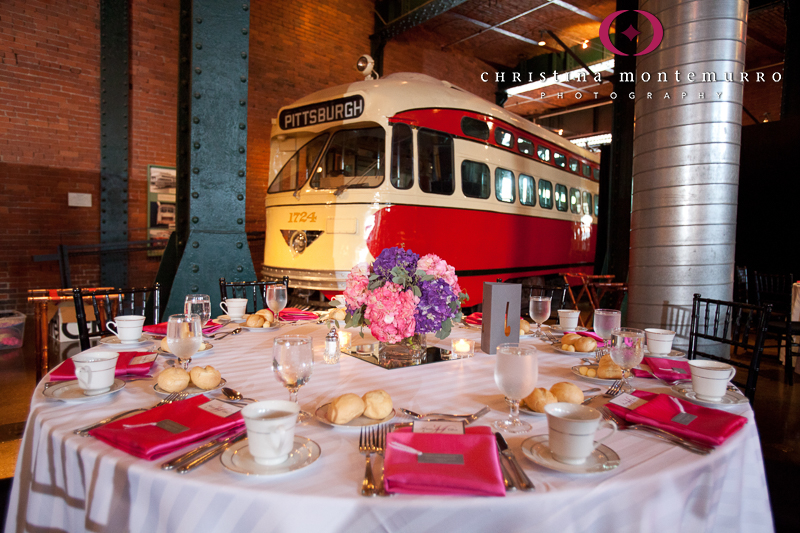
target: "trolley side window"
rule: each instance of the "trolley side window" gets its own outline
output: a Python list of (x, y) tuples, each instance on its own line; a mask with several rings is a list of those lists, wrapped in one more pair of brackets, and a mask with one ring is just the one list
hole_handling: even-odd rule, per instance
[(535, 181), (533, 177), (524, 174), (520, 174), (518, 179), (519, 183), (519, 191), (520, 203), (527, 206), (535, 206), (536, 202)]
[(567, 159), (565, 155), (557, 152), (553, 152), (553, 158), (556, 165), (561, 168), (565, 168), (566, 166)]
[(588, 192), (583, 192), (583, 213), (591, 215), (593, 211), (592, 206), (592, 194)]
[(581, 214), (581, 190), (574, 188), (570, 188), (570, 210), (572, 213)]
[(568, 211), (569, 207), (569, 203), (567, 197), (567, 187), (561, 184), (556, 184), (555, 189), (555, 202), (557, 210), (564, 212)]
[(419, 129), (417, 136), (419, 159), (419, 181), (420, 189), (424, 192), (436, 194), (452, 194), (455, 189), (454, 182), (453, 145), (452, 136), (438, 132), (424, 129)]
[(385, 161), (385, 130), (381, 127), (337, 131), (334, 135), (321, 162), (322, 172), (317, 172), (312, 179), (311, 186), (315, 188), (324, 189), (371, 188), (377, 187), (383, 182)]
[(537, 154), (539, 159), (543, 161), (549, 162), (551, 158), (551, 154), (550, 149), (541, 145), (537, 145)]
[(475, 198), (486, 199), (490, 197), (491, 182), (491, 176), (489, 168), (486, 164), (465, 160), (461, 164), (462, 191), (466, 197)]
[(405, 124), (394, 124), (392, 130), (392, 136), (391, 169), (390, 180), (393, 186), (398, 189), (410, 189), (413, 185), (413, 136), (411, 128)]
[(582, 172), (584, 177), (591, 177), (592, 173), (591, 172), (591, 168), (589, 164), (584, 163), (583, 165), (582, 163)]
[(533, 155), (533, 143), (529, 140), (522, 138), (518, 138), (518, 148), (521, 153), (528, 155)]
[(569, 168), (572, 172), (576, 172), (576, 174), (579, 170), (579, 162), (575, 159), (573, 158), (569, 158)]
[(495, 191), (496, 197), (500, 202), (513, 203), (515, 200), (515, 191), (514, 174), (512, 171), (498, 167), (495, 171)]
[(599, 181), (600, 177), (600, 172), (598, 168), (594, 168), (593, 171), (593, 175), (594, 179)]
[(538, 186), (539, 203), (542, 208), (548, 209), (552, 209), (553, 205), (553, 191), (552, 184), (549, 180), (540, 179)]
[(314, 165), (329, 136), (329, 133), (323, 133), (307, 143), (291, 157), (276, 176), (268, 189), (268, 193), (275, 193), (289, 191), (294, 191), (308, 179), (314, 172)]
[(594, 211), (595, 217), (599, 217), (599, 195), (594, 195)]
[(465, 135), (478, 138), (484, 140), (488, 140), (490, 136), (489, 126), (486, 122), (469, 117), (463, 117), (461, 121), (461, 127), (462, 131)]
[(496, 142), (502, 146), (512, 148), (515, 140), (514, 135), (510, 131), (500, 128), (495, 128), (495, 138)]

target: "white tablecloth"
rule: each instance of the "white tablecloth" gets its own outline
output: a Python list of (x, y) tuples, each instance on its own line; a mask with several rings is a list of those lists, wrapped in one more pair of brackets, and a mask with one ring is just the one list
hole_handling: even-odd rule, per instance
[[(163, 460), (148, 461), (135, 458), (94, 439), (75, 436), (71, 430), (118, 412), (156, 403), (151, 382), (131, 382), (119, 393), (83, 403), (66, 403), (44, 399), (41, 384), (35, 392), (16, 470), (5, 532), (26, 531), (192, 532), (337, 531), (492, 531), (581, 532), (592, 531), (637, 532), (748, 532), (773, 531), (761, 451), (752, 412), (747, 405), (738, 410), (750, 419), (743, 429), (709, 456), (698, 456), (638, 432), (620, 432), (605, 443), (621, 456), (621, 466), (611, 472), (595, 475), (570, 475), (542, 468), (525, 458), (518, 446), (527, 437), (548, 432), (545, 417), (526, 417), (535, 426), (531, 434), (507, 439), (537, 489), (534, 493), (511, 492), (504, 498), (416, 496), (400, 495), (388, 498), (365, 498), (359, 495), (365, 457), (357, 452), (358, 432), (336, 429), (314, 422), (297, 428), (297, 434), (315, 440), (322, 448), (321, 458), (305, 469), (276, 478), (246, 477), (227, 471), (217, 459), (184, 476), (158, 468)], [(472, 359), (387, 370), (344, 355), (338, 365), (317, 364), (309, 383), (300, 390), (299, 401), (309, 411), (339, 394), (384, 388), (399, 406), (422, 412), (473, 412), (486, 403), (494, 409), (478, 422), (489, 423), (506, 415), (506, 405), (493, 380), (494, 357), (479, 353)], [(247, 396), (263, 399), (286, 399), (288, 395), (272, 374), (270, 357), (273, 333), (248, 332), (215, 342), (215, 352), (194, 362), (217, 366), (230, 385)], [(539, 387), (569, 380), (587, 388), (594, 386), (575, 378), (569, 370), (579, 359), (556, 354), (541, 342), (525, 341), (539, 347)], [(310, 333), (319, 345), (326, 331), (320, 326), (307, 325), (282, 328), (281, 333)], [(637, 388), (666, 392), (654, 380), (634, 379)], [(479, 333), (455, 328), (453, 336), (479, 339)]]

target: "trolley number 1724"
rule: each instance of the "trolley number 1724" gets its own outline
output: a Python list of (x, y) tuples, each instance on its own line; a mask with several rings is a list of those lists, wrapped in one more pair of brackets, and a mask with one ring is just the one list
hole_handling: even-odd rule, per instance
[(289, 213), (289, 218), (288, 222), (292, 223), (295, 222), (316, 222), (317, 217), (315, 212), (311, 212), (309, 213), (304, 211), (302, 212), (295, 212)]

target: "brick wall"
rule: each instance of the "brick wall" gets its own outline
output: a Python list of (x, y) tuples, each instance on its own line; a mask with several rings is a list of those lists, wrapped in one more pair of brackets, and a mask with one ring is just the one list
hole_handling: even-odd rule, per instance
[[(743, 97), (743, 107), (756, 117), (758, 122), (763, 122), (766, 117), (770, 121), (780, 120), (780, 116), (783, 85), (782, 81), (774, 82), (772, 77), (774, 73), (782, 78), (784, 73), (782, 64), (766, 68), (762, 68), (755, 72), (749, 72), (749, 82), (744, 84)], [(742, 112), (742, 125), (749, 125), (754, 124), (753, 118)], [(757, 83), (757, 72), (763, 72), (765, 81)]]

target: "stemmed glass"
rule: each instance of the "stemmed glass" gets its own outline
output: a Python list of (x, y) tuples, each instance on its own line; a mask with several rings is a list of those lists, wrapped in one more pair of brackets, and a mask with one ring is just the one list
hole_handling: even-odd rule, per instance
[(604, 347), (602, 350), (598, 348), (596, 358), (599, 360), (604, 354), (608, 353), (608, 348), (612, 333), (615, 329), (620, 328), (621, 322), (621, 311), (612, 309), (598, 309), (594, 311), (593, 326), (594, 332), (604, 340)]
[(627, 328), (618, 328), (613, 331), (611, 335), (611, 343), (610, 354), (613, 361), (623, 369), (622, 378), (621, 391), (629, 393), (634, 390), (628, 381), (630, 370), (642, 361), (644, 353), (645, 332), (642, 329)]
[(529, 302), (529, 313), (531, 317), (537, 324), (537, 330), (533, 338), (539, 338), (543, 336), (541, 332), (541, 324), (549, 318), (551, 313), (551, 296), (535, 296), (531, 295)]
[[(290, 401), (297, 403), (297, 395), (299, 388), (309, 380), (313, 369), (313, 359), (312, 340), (310, 336), (296, 335), (284, 335), (275, 339), (273, 347), (273, 360), (272, 365), (275, 376), (290, 392)], [(298, 423), (303, 423), (311, 419), (311, 414), (301, 410), (298, 416)]]
[(284, 309), (287, 303), (287, 293), (285, 285), (281, 284), (267, 285), (266, 298), (267, 296), (267, 304), (270, 310), (274, 313), (276, 322), (278, 320), (280, 311)]
[(192, 294), (185, 297), (184, 312), (186, 314), (196, 314), (200, 316), (201, 326), (205, 327), (211, 316), (211, 307), (209, 295), (201, 294)]
[(495, 371), (494, 375), (496, 384), (505, 397), (510, 406), (510, 416), (506, 419), (492, 423), (495, 429), (511, 433), (523, 433), (529, 431), (533, 428), (530, 424), (519, 419), (519, 407), (520, 401), (531, 393), (534, 389), (538, 380), (538, 356), (535, 348), (514, 343), (506, 343), (498, 346), (497, 350)]
[(188, 370), (188, 366), (191, 361), (191, 357), (199, 350), (202, 342), (202, 329), (200, 317), (195, 314), (178, 314), (169, 316), (167, 327), (167, 344), (171, 353), (175, 355), (184, 370)]

